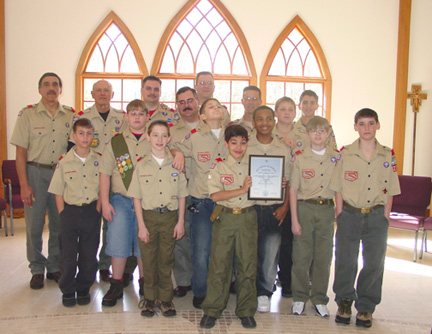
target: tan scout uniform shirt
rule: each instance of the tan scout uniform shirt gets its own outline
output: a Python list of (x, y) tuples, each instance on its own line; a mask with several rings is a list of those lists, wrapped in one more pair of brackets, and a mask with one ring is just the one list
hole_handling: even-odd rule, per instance
[[(114, 193), (119, 193), (124, 196), (127, 196), (127, 191), (125, 187), (118, 168), (112, 147), (110, 142), (105, 148), (103, 152), (102, 157), (100, 168), (100, 173), (111, 176), (111, 191)], [(129, 150), (129, 154), (131, 158), (133, 166), (135, 167), (138, 159), (151, 151), (151, 147), (149, 142), (145, 139), (145, 134), (142, 135), (139, 141), (137, 141), (135, 136), (131, 133), (128, 127), (123, 133), (125, 140)]]
[(99, 196), (99, 164), (101, 157), (99, 154), (91, 150), (84, 163), (74, 154), (74, 150), (70, 150), (66, 155), (62, 157), (57, 166), (49, 187), (48, 192), (58, 195), (62, 195), (65, 202), (70, 205), (87, 204), (97, 200)]
[(244, 127), (247, 131), (249, 136), (250, 137), (256, 133), (254, 128), (253, 127), (252, 123), (248, 122), (243, 117), (240, 119), (238, 119), (231, 122), (230, 125), (233, 124), (240, 125)]
[[(288, 134), (287, 139), (294, 139), (296, 142), (297, 149), (294, 149), (292, 153), (294, 154), (299, 149), (303, 151), (306, 147), (310, 147), (310, 141), (307, 135), (306, 130), (306, 126), (299, 121), (295, 123), (294, 122), (294, 126), (291, 132)], [(335, 136), (332, 127), (330, 127), (331, 132), (330, 135), (326, 141), (326, 146), (333, 150), (337, 150), (337, 146)]]
[[(248, 158), (246, 154), (241, 162), (238, 162), (229, 155), (221, 161), (218, 161), (211, 166), (208, 178), (209, 195), (221, 191), (227, 191), (242, 188), (245, 179), (248, 174)], [(232, 209), (240, 209), (249, 207), (254, 205), (255, 201), (248, 200), (248, 195), (247, 193), (240, 196), (217, 202), (219, 204)]]
[[(280, 139), (273, 137), (272, 142), (268, 145), (264, 145), (258, 142), (256, 135), (250, 137), (248, 144), (248, 148), (246, 154), (247, 156), (252, 155), (266, 155), (281, 156), (285, 156), (284, 176), (288, 181), (290, 176), (289, 167), (289, 161), (291, 157), (291, 153), (289, 148)], [(255, 203), (261, 205), (267, 205), (280, 204), (284, 201), (266, 200), (262, 201), (260, 200)]]
[(108, 144), (111, 139), (116, 133), (122, 132), (128, 127), (127, 123), (124, 119), (124, 115), (123, 111), (116, 109), (111, 107), (106, 121), (102, 118), (94, 104), (92, 107), (78, 113), (74, 116), (74, 121), (81, 118), (88, 118), (91, 122), (95, 129), (94, 134), (94, 138), (91, 146), (97, 153), (102, 153), (106, 144)]
[(64, 105), (59, 105), (54, 117), (48, 112), (42, 102), (40, 102), (22, 109), (19, 113), (11, 139), (11, 144), (27, 149), (27, 161), (31, 161), (43, 164), (49, 164), (53, 165), (57, 163), (60, 156), (66, 152), (68, 138), (71, 132), (74, 113), (72, 108)]
[(173, 157), (167, 148), (167, 155), (161, 165), (153, 158), (151, 152), (142, 159), (136, 165), (130, 186), (128, 190), (128, 196), (134, 198), (141, 199), (143, 210), (151, 210), (166, 207), (171, 211), (178, 210), (178, 199), (188, 196), (187, 184), (185, 175), (172, 167)]
[(311, 149), (312, 148), (308, 147), (302, 152), (292, 157), (291, 162), (292, 162), (291, 169), (290, 187), (298, 189), (297, 199), (316, 199), (320, 198), (325, 199), (334, 199), (334, 192), (329, 187), (329, 185), (339, 154), (338, 152), (327, 148), (323, 156), (313, 153)]
[[(165, 121), (171, 126), (177, 125), (176, 124), (180, 118), (180, 116), (178, 112), (161, 103), (158, 107), (150, 117), (147, 123), (146, 128), (154, 121), (157, 120), (161, 120)], [(149, 116), (151, 114), (150, 110), (149, 112)]]
[(190, 195), (200, 199), (207, 198), (209, 197), (207, 181), (210, 167), (217, 158), (225, 156), (228, 152), (224, 145), (224, 134), (225, 128), (222, 127), (219, 138), (216, 137), (208, 125), (204, 121), (201, 125), (194, 129), (179, 143), (175, 144), (173, 148), (182, 152), (186, 158), (191, 158), (191, 168), (190, 175), (188, 175), (189, 181), (189, 189)]
[(400, 190), (398, 178), (396, 161), (391, 149), (376, 142), (376, 150), (372, 155), (370, 161), (367, 161), (359, 147), (359, 139), (341, 150), (341, 157), (337, 164), (332, 176), (329, 188), (337, 192), (341, 193), (343, 200), (352, 206), (358, 208), (368, 208), (377, 205), (385, 205), (389, 196), (400, 194)]

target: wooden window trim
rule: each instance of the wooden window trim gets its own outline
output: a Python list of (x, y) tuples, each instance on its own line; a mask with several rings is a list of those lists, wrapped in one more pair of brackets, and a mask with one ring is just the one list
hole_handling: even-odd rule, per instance
[[(75, 105), (77, 110), (83, 109), (84, 80), (83, 76), (90, 79), (91, 77), (98, 78), (102, 77), (107, 79), (112, 78), (128, 78), (135, 79), (133, 78), (141, 79), (148, 75), (148, 70), (137, 42), (125, 23), (112, 11), (111, 11), (95, 30), (89, 39), (84, 48), (76, 70), (75, 95)], [(96, 72), (86, 73), (85, 71), (93, 51), (98, 42), (101, 37), (112, 23), (116, 24), (130, 45), (134, 54), (141, 73), (140, 74), (134, 73), (130, 74), (116, 73), (100, 73)]]
[(322, 103), (323, 105), (323, 111), (325, 111), (326, 118), (330, 121), (332, 80), (329, 68), (323, 51), (317, 39), (301, 18), (297, 15), (285, 28), (276, 39), (268, 55), (264, 64), (260, 78), (260, 88), (262, 92), (263, 100), (263, 104), (267, 103), (266, 98), (266, 87), (267, 81), (287, 81), (286, 76), (268, 76), (272, 64), (281, 46), (284, 41), (294, 28), (296, 28), (300, 31), (311, 47), (315, 54), (322, 73), (323, 77), (319, 79), (306, 77), (289, 77), (289, 81), (297, 82), (308, 82), (312, 83), (317, 82), (324, 82), (323, 93), (324, 94)]

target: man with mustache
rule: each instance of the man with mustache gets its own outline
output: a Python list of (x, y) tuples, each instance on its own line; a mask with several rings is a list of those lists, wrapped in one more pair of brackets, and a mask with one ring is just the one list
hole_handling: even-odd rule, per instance
[(141, 93), (142, 91), (143, 100), (147, 107), (149, 111), (149, 119), (147, 123), (147, 127), (152, 121), (157, 120), (162, 120), (167, 122), (170, 127), (176, 124), (180, 118), (180, 116), (174, 109), (170, 109), (169, 107), (162, 103), (160, 103), (161, 91), (161, 87), (162, 83), (161, 79), (155, 76), (148, 76), (143, 79)]
[[(48, 188), (59, 158), (67, 149), (68, 138), (71, 131), (74, 112), (73, 108), (60, 104), (58, 99), (62, 91), (62, 81), (57, 74), (49, 72), (42, 75), (38, 84), (38, 89), (41, 99), (38, 103), (23, 108), (19, 113), (11, 139), (11, 144), (16, 145), (16, 164), (24, 207), (27, 241), (27, 257), (32, 276), (29, 286), (33, 289), (43, 289), (45, 269), (47, 279), (58, 281), (61, 275), (59, 268), (59, 246), (58, 242), (59, 224), (59, 216), (56, 206), (55, 198), (53, 194), (48, 193)], [(46, 212), (48, 212), (49, 237), (48, 246), (48, 256), (42, 255), (42, 237)]]

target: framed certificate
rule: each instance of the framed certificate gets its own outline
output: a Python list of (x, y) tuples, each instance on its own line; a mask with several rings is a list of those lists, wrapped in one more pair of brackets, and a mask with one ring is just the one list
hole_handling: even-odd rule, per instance
[(249, 174), (252, 179), (252, 185), (248, 193), (248, 199), (253, 200), (283, 200), (283, 196), (282, 185), (284, 173), (285, 160), (285, 156), (251, 155), (249, 157)]

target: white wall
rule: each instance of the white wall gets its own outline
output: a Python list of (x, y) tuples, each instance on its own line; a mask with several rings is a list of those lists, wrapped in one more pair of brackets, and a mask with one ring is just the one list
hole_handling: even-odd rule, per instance
[[(268, 53), (276, 38), (295, 15), (299, 15), (313, 32), (321, 44), (329, 65), (333, 81), (331, 117), (339, 146), (351, 142), (357, 137), (352, 125), (354, 113), (362, 107), (374, 108), (380, 115), (382, 126), (377, 138), (385, 145), (392, 145), (398, 21), (398, 1), (355, 0), (282, 0), (262, 1), (240, 0), (221, 0), (237, 21), (249, 43), (257, 72), (259, 76)], [(135, 36), (149, 71), (160, 39), (168, 23), (186, 1), (172, 0), (155, 1), (133, 0), (71, 0), (7, 0), (5, 6), (6, 24), (7, 100), (8, 126), (8, 139), (13, 129), (17, 113), (24, 105), (38, 101), (37, 82), (42, 72), (55, 71), (63, 78), (64, 85), (61, 103), (74, 105), (75, 70), (84, 46), (95, 29), (111, 10), (115, 11)], [(415, 36), (412, 41), (411, 59), (419, 58), (422, 66), (411, 60), (409, 81), (422, 82), (425, 90), (432, 85), (432, 77), (427, 75), (430, 71), (431, 45), (424, 54), (424, 43), (430, 30), (432, 9), (430, 0), (413, 0), (413, 33), (424, 36), (417, 41)], [(432, 175), (429, 160), (418, 160), (418, 168), (426, 174)], [(430, 107), (430, 102), (425, 102), (422, 111), (425, 115)], [(14, 158), (14, 147), (9, 146), (9, 157)]]

